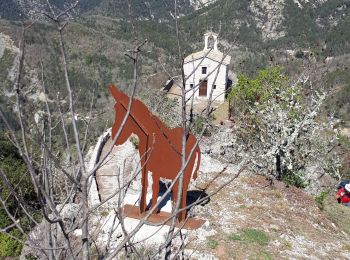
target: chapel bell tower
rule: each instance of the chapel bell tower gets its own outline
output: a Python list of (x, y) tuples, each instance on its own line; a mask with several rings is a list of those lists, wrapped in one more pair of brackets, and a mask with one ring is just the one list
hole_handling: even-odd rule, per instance
[(218, 39), (218, 34), (211, 32), (206, 32), (208, 33), (204, 34), (205, 45), (204, 50), (210, 49), (217, 50), (219, 49), (217, 47), (218, 43), (217, 37)]

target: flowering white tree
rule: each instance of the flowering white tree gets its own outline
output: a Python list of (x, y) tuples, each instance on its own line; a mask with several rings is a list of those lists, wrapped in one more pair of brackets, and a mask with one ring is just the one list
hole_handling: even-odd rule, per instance
[[(231, 114), (235, 122), (234, 130), (226, 133), (223, 138), (227, 139), (229, 134), (232, 141), (222, 148), (224, 158), (231, 160), (236, 156), (249, 157), (255, 172), (272, 176), (278, 180), (282, 180), (289, 184), (305, 188), (313, 177), (310, 169), (320, 169), (323, 174), (328, 174), (333, 177), (339, 177), (338, 169), (341, 164), (335, 149), (337, 132), (334, 128), (335, 120), (331, 116), (321, 119), (319, 115), (326, 93), (315, 89), (308, 77), (304, 75), (299, 78), (296, 83), (292, 84), (279, 68), (270, 68), (260, 72), (256, 79), (249, 79), (244, 76), (240, 76), (237, 86), (231, 91), (229, 95)], [(237, 155), (237, 151), (244, 151)]]

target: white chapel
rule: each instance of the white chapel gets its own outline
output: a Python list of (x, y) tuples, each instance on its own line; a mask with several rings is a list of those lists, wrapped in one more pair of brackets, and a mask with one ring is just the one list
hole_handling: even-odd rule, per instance
[(225, 100), (225, 95), (228, 84), (228, 68), (232, 56), (226, 55), (218, 50), (218, 34), (211, 32), (204, 34), (204, 50), (191, 54), (184, 59), (184, 72), (186, 80), (186, 91), (191, 89), (194, 91), (189, 91), (186, 96), (189, 98), (193, 95), (194, 99), (209, 99), (211, 91), (213, 90), (212, 95), (212, 100), (222, 102)]

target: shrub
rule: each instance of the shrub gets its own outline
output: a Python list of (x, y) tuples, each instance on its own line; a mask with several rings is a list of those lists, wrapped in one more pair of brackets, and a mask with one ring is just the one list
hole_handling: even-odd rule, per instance
[(319, 195), (315, 196), (315, 200), (317, 204), (320, 209), (320, 210), (324, 210), (325, 202), (326, 197), (329, 195), (330, 191), (331, 190), (325, 190), (327, 191), (322, 191)]
[(285, 170), (282, 176), (282, 180), (285, 184), (297, 187), (298, 188), (306, 188), (307, 186), (307, 184), (301, 176), (297, 173), (291, 172), (293, 171)]
[(215, 249), (218, 245), (218, 242), (216, 240), (210, 239), (212, 240), (209, 240), (208, 244), (211, 249)]
[(192, 131), (193, 133), (198, 135), (202, 133), (205, 123), (205, 119), (201, 117), (198, 117), (194, 120), (193, 127)]
[[(39, 219), (35, 213), (37, 212), (37, 197), (29, 175), (26, 173), (27, 169), (19, 153), (3, 132), (0, 132), (0, 168), (6, 175), (10, 183), (18, 193), (22, 195), (25, 201), (32, 205), (33, 207), (27, 209), (32, 216), (38, 221)], [(20, 224), (25, 232), (28, 232), (34, 223), (28, 219), (22, 209), (18, 205), (17, 201), (14, 196), (11, 196), (11, 189), (8, 189), (4, 181), (0, 178), (0, 187), (2, 188), (0, 196), (5, 200), (6, 198), (6, 205), (7, 209), (16, 219), (20, 220)], [(9, 234), (17, 238), (22, 239), (22, 233), (14, 227), (7, 232), (10, 234), (0, 233), (0, 258), (7, 257), (13, 257), (18, 256), (21, 252), (22, 244), (9, 236)], [(1, 205), (0, 208), (0, 228), (4, 228), (13, 223)]]
[[(14, 257), (20, 255), (22, 248), (22, 244), (19, 242), (13, 239), (8, 235), (4, 233), (0, 233), (0, 257)], [(11, 235), (15, 235), (16, 231), (12, 231), (11, 234)]]
[[(210, 136), (211, 134), (211, 132), (208, 126), (205, 130), (204, 128), (205, 126), (206, 122), (206, 118), (201, 116), (196, 116), (194, 119), (191, 131), (193, 134), (198, 135), (202, 134), (202, 131), (204, 136)], [(208, 121), (211, 121), (215, 119), (213, 115), (210, 115), (208, 119)], [(204, 132), (203, 133), (203, 128), (204, 130)]]
[(31, 254), (27, 255), (25, 257), (26, 260), (35, 260), (39, 259)]
[(132, 135), (129, 139), (132, 144), (136, 150), (137, 148), (138, 150), (139, 140), (137, 137), (133, 136)]

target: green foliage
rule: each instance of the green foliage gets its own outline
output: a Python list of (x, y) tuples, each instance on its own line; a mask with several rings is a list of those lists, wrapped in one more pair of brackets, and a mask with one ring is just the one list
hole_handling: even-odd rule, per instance
[[(345, 159), (350, 157), (346, 157), (349, 156), (350, 156), (350, 137), (347, 136), (339, 133), (337, 136), (337, 140), (339, 145), (339, 147), (343, 152), (344, 150)], [(343, 164), (341, 170), (341, 175), (343, 178), (344, 179), (350, 179), (350, 164), (349, 162)]]
[(5, 83), (7, 79), (8, 75), (9, 72), (12, 67), (15, 58), (15, 54), (8, 49), (5, 49), (3, 55), (0, 59), (0, 82)]
[(242, 239), (250, 243), (254, 243), (264, 246), (268, 245), (269, 239), (267, 235), (264, 231), (256, 229), (245, 229), (242, 234)]
[[(20, 180), (22, 181), (20, 187), (17, 187), (17, 191), (19, 191), (25, 196), (24, 199), (27, 200), (35, 200), (36, 196), (30, 177), (23, 177), (26, 173), (26, 167), (16, 148), (12, 144), (3, 133), (0, 133), (0, 148), (1, 146), (0, 155), (1, 159), (0, 166), (3, 172), (7, 174), (7, 177), (12, 185)], [(1, 196), (6, 197), (10, 195), (10, 191), (6, 188), (3, 188)], [(6, 187), (1, 178), (0, 183), (2, 187)], [(13, 207), (17, 203), (13, 200)], [(11, 205), (11, 203), (8, 204)]]
[(319, 28), (313, 20), (314, 15), (314, 11), (309, 5), (307, 10), (300, 9), (296, 3), (290, 0), (287, 0), (285, 6), (284, 13), (288, 18), (288, 22), (291, 29), (292, 30), (288, 30), (287, 38), (293, 38), (293, 42), (298, 42), (302, 44), (302, 47), (308, 43), (315, 42), (318, 32)]
[(218, 245), (218, 241), (214, 240), (215, 239), (210, 239), (208, 242), (208, 244), (211, 249), (215, 249)]
[(206, 124), (207, 120), (210, 121), (214, 120), (216, 118), (212, 115), (214, 114), (210, 114), (208, 119), (201, 115), (195, 115), (193, 121), (192, 127), (190, 130), (193, 134), (198, 135), (202, 134), (205, 136), (209, 136), (211, 135), (211, 131), (208, 128), (208, 126), (205, 130), (204, 128)]
[[(256, 111), (263, 110), (269, 105), (269, 102), (276, 102), (288, 107), (289, 98), (294, 95), (299, 95), (298, 89), (294, 88), (293, 89), (288, 87), (288, 78), (282, 74), (281, 68), (277, 67), (273, 67), (259, 71), (258, 76), (252, 80), (245, 75), (240, 75), (238, 78), (238, 83), (229, 93), (228, 98), (230, 105), (230, 114), (234, 116), (236, 121), (244, 120), (246, 124), (252, 126), (252, 127), (245, 129), (243, 128), (240, 134), (243, 139), (250, 138), (257, 135), (259, 131), (263, 130), (264, 126), (259, 116), (257, 116)], [(291, 117), (298, 117), (292, 109), (289, 112)]]
[[(37, 213), (36, 215), (37, 207), (37, 197), (29, 175), (28, 176), (27, 168), (17, 150), (7, 138), (4, 132), (0, 132), (0, 168), (6, 175), (9, 182), (18, 194), (21, 194), (24, 200), (28, 205), (32, 205), (26, 210), (33, 215), (35, 219), (39, 220)], [(6, 201), (6, 208), (20, 223), (24, 231), (29, 231), (33, 224), (30, 220), (28, 220), (22, 208), (19, 207), (16, 198), (12, 195), (10, 190), (2, 178), (0, 179), (1, 195), (2, 199)], [(0, 233), (0, 257), (16, 256), (20, 254), (22, 246), (19, 242), (10, 237), (4, 233)], [(0, 228), (4, 228), (13, 223), (8, 216), (4, 208), (1, 205), (0, 210)], [(23, 239), (22, 234), (15, 227), (8, 230), (9, 234), (18, 238), (19, 239)]]
[(117, 62), (117, 66), (120, 72), (120, 76), (123, 80), (130, 81), (133, 77), (133, 71), (134, 71), (132, 63), (126, 58), (124, 57)]
[[(330, 28), (325, 35), (326, 35), (325, 40), (327, 43), (327, 47), (324, 52), (324, 56), (332, 56), (350, 52), (350, 44), (349, 46), (350, 38), (349, 28), (350, 24), (350, 12), (349, 7), (345, 8), (343, 16), (341, 18), (342, 12), (337, 12), (337, 18), (339, 21), (335, 26)], [(330, 12), (336, 8), (333, 7), (337, 6), (338, 7), (344, 4), (344, 0), (333, 0), (328, 2), (321, 8), (324, 10)]]
[(228, 99), (232, 102), (238, 103), (243, 105), (242, 103), (246, 104), (249, 106), (260, 104), (265, 102), (269, 99), (273, 97), (277, 97), (280, 91), (281, 87), (285, 86), (287, 82), (287, 78), (282, 73), (281, 68), (277, 67), (272, 67), (265, 70), (260, 70), (258, 76), (254, 79), (250, 79), (245, 75), (239, 75), (237, 84), (231, 91), (228, 96)]
[[(202, 39), (204, 31), (210, 28), (215, 31), (224, 31), (222, 38), (229, 42), (236, 41), (239, 45), (250, 49), (257, 53), (267, 49), (283, 49), (293, 44), (300, 48), (318, 48), (322, 43), (327, 42), (327, 48), (319, 48), (325, 57), (349, 52), (350, 47), (349, 42), (350, 35), (348, 30), (350, 22), (349, 8), (343, 8), (345, 0), (333, 0), (320, 3), (302, 2), (303, 8), (299, 8), (298, 4), (291, 0), (284, 1), (283, 20), (280, 29), (286, 32), (285, 37), (263, 41), (260, 29), (251, 10), (249, 1), (241, 0), (219, 0), (195, 11), (189, 1), (182, 0), (178, 2), (178, 12), (181, 16), (179, 24), (181, 41), (187, 50)], [(132, 6), (133, 25), (136, 29), (138, 37), (145, 38), (159, 46), (163, 45), (170, 53), (174, 54), (176, 50), (176, 40), (173, 33), (174, 29), (172, 14), (174, 10), (174, 6), (165, 1), (153, 0), (145, 2), (141, 0), (135, 0)], [(123, 39), (132, 39), (133, 35), (129, 21), (130, 15), (128, 6), (121, 1), (103, 0), (89, 0), (80, 2), (80, 10), (83, 17), (89, 14), (96, 14), (116, 18), (112, 20), (120, 29), (105, 28), (114, 36)], [(19, 6), (12, 1), (1, 1), (0, 6), (0, 16), (6, 19), (27, 19), (26, 14), (21, 13)], [(55, 0), (51, 4), (63, 8), (62, 0)], [(270, 18), (260, 16), (259, 18), (266, 19)], [(90, 20), (89, 25), (95, 24)]]
[[(213, 31), (221, 31), (225, 32), (223, 38), (230, 42), (236, 41), (244, 45), (249, 48), (256, 50), (260, 50), (263, 42), (262, 39), (261, 34), (255, 25), (254, 17), (249, 14), (249, 7), (250, 3), (247, 1), (220, 0), (189, 15), (182, 18), (180, 24), (183, 37), (191, 41), (195, 40), (197, 42), (201, 41), (204, 33), (209, 28), (213, 28)], [(241, 26), (237, 26), (237, 21), (244, 21)], [(213, 22), (215, 21), (226, 21), (224, 22)]]
[(267, 234), (263, 231), (258, 229), (245, 229), (241, 232), (242, 233), (236, 234), (235, 233), (228, 236), (228, 239), (231, 241), (239, 241), (248, 243), (252, 243), (257, 244), (261, 246), (267, 246), (269, 242), (269, 238)]
[[(19, 255), (20, 255), (22, 248), (22, 244), (19, 242), (13, 239), (8, 235), (4, 233), (0, 233), (0, 257), (15, 257)], [(10, 231), (11, 235), (13, 235), (17, 237), (21, 237), (22, 236), (18, 232)]]
[(338, 203), (334, 198), (335, 192), (332, 188), (329, 194), (325, 194), (323, 200), (323, 214), (331, 221), (341, 230), (347, 233), (348, 234), (350, 234), (350, 225), (349, 221), (350, 217), (350, 208)]
[(38, 258), (37, 257), (32, 255), (33, 254), (28, 254), (30, 255), (26, 255), (25, 258), (27, 260), (37, 260)]
[(350, 75), (348, 70), (343, 70), (339, 69), (327, 74), (324, 78), (324, 81), (327, 88), (330, 89), (332, 94), (328, 96), (325, 105), (325, 109), (327, 113), (334, 113), (334, 116), (341, 119), (345, 122), (350, 122), (350, 105), (349, 101), (350, 91)]
[[(266, 170), (266, 174), (270, 174), (289, 185), (304, 188), (308, 185), (308, 180), (305, 180), (305, 172), (306, 166), (320, 150), (325, 151), (330, 142), (326, 141), (336, 138), (330, 125), (318, 123), (316, 119), (317, 111), (323, 100), (322, 94), (314, 90), (309, 90), (309, 97), (301, 94), (309, 87), (305, 84), (291, 84), (279, 67), (271, 67), (258, 73), (257, 77), (252, 79), (244, 75), (239, 76), (238, 83), (229, 93), (230, 111), (237, 125), (237, 139), (256, 160), (257, 171)], [(337, 165), (331, 169), (327, 163), (333, 155), (337, 158), (334, 153), (330, 154), (326, 152), (323, 155), (324, 170), (330, 174), (335, 173)], [(321, 137), (313, 138), (317, 133)], [(316, 111), (311, 113), (306, 111)], [(308, 124), (303, 123), (307, 120)]]
[(300, 188), (305, 188), (307, 187), (307, 183), (305, 181), (300, 175), (299, 173), (294, 172), (290, 170), (286, 170), (283, 172), (282, 179), (282, 180), (285, 184), (293, 186)]
[(105, 55), (101, 55), (101, 54), (94, 53), (94, 54), (86, 56), (85, 59), (86, 64), (90, 66), (91, 65), (97, 66), (97, 65), (108, 68), (108, 69), (112, 69), (114, 63), (108, 59)]
[[(0, 106), (8, 123), (10, 124), (11, 128), (17, 130), (19, 127), (16, 116), (11, 109), (7, 104), (9, 101), (6, 97), (0, 96)], [(2, 120), (0, 120), (0, 132), (1, 132), (8, 128), (7, 127), (5, 124), (6, 123)]]
[(199, 116), (195, 118), (193, 125), (192, 132), (197, 135), (201, 134), (205, 125), (205, 119), (202, 117)]
[(236, 234), (230, 234), (228, 237), (229, 240), (232, 241), (241, 241), (242, 239), (240, 235)]
[(250, 257), (249, 256), (249, 260), (272, 260), (273, 258), (268, 252), (262, 251), (257, 254)]
[(0, 1), (0, 15), (2, 19), (6, 19), (13, 20), (21, 19), (23, 14), (21, 13), (21, 9), (19, 5), (16, 1)]
[(325, 201), (326, 199), (329, 195), (331, 191), (329, 190), (325, 190), (327, 191), (322, 191), (319, 195), (315, 196), (315, 200), (318, 206), (321, 210), (324, 210), (325, 205)]
[(246, 129), (242, 128), (240, 134), (243, 139), (254, 137), (260, 131), (264, 131), (264, 125), (262, 125), (261, 118), (257, 113), (257, 111), (263, 111), (273, 103), (279, 103), (281, 108), (289, 111), (290, 118), (296, 118), (299, 116), (297, 111), (288, 105), (291, 98), (300, 99), (300, 89), (297, 87), (290, 87), (288, 83), (288, 78), (284, 76), (280, 67), (271, 67), (267, 69), (259, 71), (258, 76), (255, 78), (251, 79), (247, 76), (243, 74), (238, 76), (238, 82), (232, 89), (228, 95), (228, 99), (230, 104), (230, 114), (235, 117), (235, 121), (245, 121), (245, 123), (251, 127)]
[(137, 148), (138, 150), (139, 140), (136, 136), (135, 136), (131, 136), (129, 139), (132, 144), (136, 150)]
[[(174, 11), (172, 4), (162, 1), (156, 0), (152, 0), (145, 2), (141, 0), (136, 0), (132, 2), (132, 12), (133, 16), (143, 20), (166, 19), (170, 19), (169, 13)], [(108, 16), (112, 17), (125, 18), (129, 18), (130, 12), (128, 5), (121, 1), (103, 0), (105, 1), (95, 0), (88, 0), (81, 3), (81, 7), (84, 12), (90, 12), (99, 13)], [(187, 13), (193, 10), (188, 1), (180, 0), (178, 3), (179, 12), (183, 13)]]

